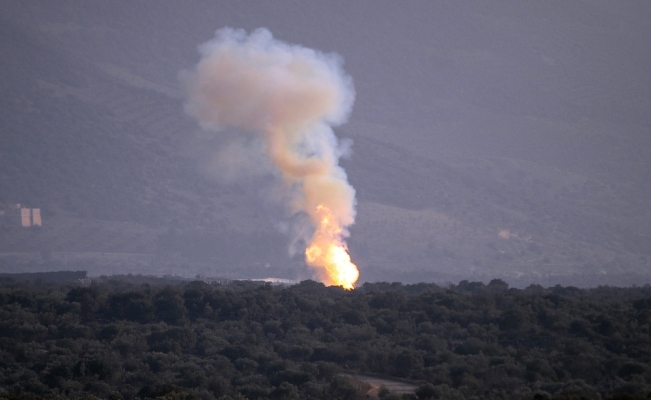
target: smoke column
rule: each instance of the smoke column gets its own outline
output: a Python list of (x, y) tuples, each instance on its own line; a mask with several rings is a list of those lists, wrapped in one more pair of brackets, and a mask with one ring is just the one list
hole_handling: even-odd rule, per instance
[(217, 30), (215, 38), (199, 46), (201, 60), (193, 71), (187, 72), (184, 77), (188, 98), (185, 110), (198, 120), (203, 129), (218, 132), (225, 128), (236, 128), (264, 138), (266, 155), (278, 171), (284, 185), (292, 194), (287, 206), (292, 214), (305, 213), (314, 229), (305, 252), (307, 264), (314, 267), (320, 280), (327, 284), (352, 289), (359, 276), (358, 268), (350, 260), (345, 241), (349, 227), (355, 220), (355, 191), (349, 183), (345, 172), (338, 164), (342, 150), (331, 127), (344, 123), (352, 107), (355, 95), (351, 78), (343, 72), (341, 57), (277, 41), (267, 29), (259, 29), (248, 35), (243, 30), (223, 29)]

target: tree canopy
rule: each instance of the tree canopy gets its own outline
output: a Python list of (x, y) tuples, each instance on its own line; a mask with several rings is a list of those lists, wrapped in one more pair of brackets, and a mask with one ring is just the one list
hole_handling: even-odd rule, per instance
[[(646, 398), (651, 392), (651, 287), (581, 289), (570, 287), (511, 289), (500, 279), (487, 283), (465, 281), (445, 287), (432, 284), (368, 283), (350, 292), (310, 281), (287, 287), (254, 282), (236, 282), (226, 285), (197, 281), (172, 284), (132, 283), (125, 279), (104, 278), (87, 287), (68, 284), (34, 284), (5, 282), (0, 291), (0, 398), (26, 398), (54, 396), (78, 398), (90, 395), (107, 399), (160, 398), (235, 399), (357, 399), (361, 388), (339, 375), (342, 371), (404, 378), (420, 386), (412, 398), (553, 399), (596, 398), (627, 399)], [(397, 395), (379, 391), (386, 398)]]

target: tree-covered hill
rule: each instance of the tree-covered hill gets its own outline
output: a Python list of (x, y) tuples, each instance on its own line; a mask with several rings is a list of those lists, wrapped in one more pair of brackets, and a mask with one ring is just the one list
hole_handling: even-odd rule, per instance
[[(642, 399), (651, 394), (651, 330), (651, 290), (648, 286), (628, 288), (602, 287), (586, 290), (570, 287), (512, 289), (497, 279), (488, 284), (464, 281), (446, 288), (431, 284), (368, 283), (352, 292), (310, 281), (287, 287), (242, 281), (224, 285), (201, 282), (175, 283), (126, 276), (101, 279), (88, 286), (4, 282), (0, 292), (0, 396), (10, 398), (21, 395), (116, 398), (188, 396), (204, 399), (244, 397), (250, 399), (353, 399), (363, 394), (362, 388), (337, 374), (344, 372), (369, 373), (406, 379), (419, 385), (417, 398), (492, 399)], [(396, 395), (380, 391), (388, 399)]]

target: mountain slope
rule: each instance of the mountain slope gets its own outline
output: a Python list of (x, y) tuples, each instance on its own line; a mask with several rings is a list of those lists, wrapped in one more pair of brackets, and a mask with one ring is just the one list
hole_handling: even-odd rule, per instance
[[(651, 209), (648, 204), (651, 145), (648, 134), (650, 82), (636, 71), (649, 52), (637, 52), (645, 7), (636, 16), (593, 1), (559, 16), (552, 10), (503, 9), (497, 6), (479, 10), (461, 5), (395, 6), (324, 5), (293, 2), (253, 6), (195, 1), (183, 7), (172, 1), (127, 3), (93, 2), (1, 4), (0, 51), (11, 56), (0, 58), (1, 87), (0, 110), (0, 203), (43, 208), (45, 227), (30, 231), (2, 222), (0, 252), (61, 255), (65, 253), (151, 255), (142, 272), (282, 274), (293, 278), (309, 276), (297, 256), (288, 256), (289, 239), (282, 233), (282, 212), (261, 197), (269, 179), (223, 184), (202, 169), (203, 156), (218, 147), (219, 140), (206, 139), (183, 111), (183, 98), (177, 80), (178, 72), (196, 62), (196, 46), (224, 24), (249, 29), (268, 25), (279, 38), (343, 54), (358, 91), (356, 107), (350, 123), (337, 129), (339, 135), (355, 139), (351, 158), (342, 162), (358, 194), (358, 219), (351, 231), (350, 250), (362, 271), (362, 280), (430, 280), (503, 277), (524, 284), (577, 275), (596, 276), (596, 282), (616, 282), (614, 274), (648, 278), (651, 243)], [(600, 39), (609, 51), (599, 54)]]

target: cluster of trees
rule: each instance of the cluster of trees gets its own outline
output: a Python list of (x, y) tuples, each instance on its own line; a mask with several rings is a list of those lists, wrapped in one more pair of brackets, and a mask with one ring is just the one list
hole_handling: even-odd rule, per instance
[[(487, 284), (463, 281), (445, 288), (432, 284), (367, 283), (352, 292), (310, 281), (287, 287), (251, 282), (236, 282), (226, 285), (193, 282), (162, 285), (107, 278), (88, 287), (56, 284), (3, 283), (0, 294), (0, 397), (55, 395), (76, 398), (90, 394), (104, 399), (139, 398), (355, 399), (361, 395), (360, 387), (338, 375), (342, 372), (373, 373), (415, 381), (421, 386), (411, 398), (553, 399), (590, 398), (633, 399), (651, 397), (651, 287), (578, 289), (570, 287), (511, 289), (500, 279)], [(397, 396), (381, 390), (384, 400)]]

